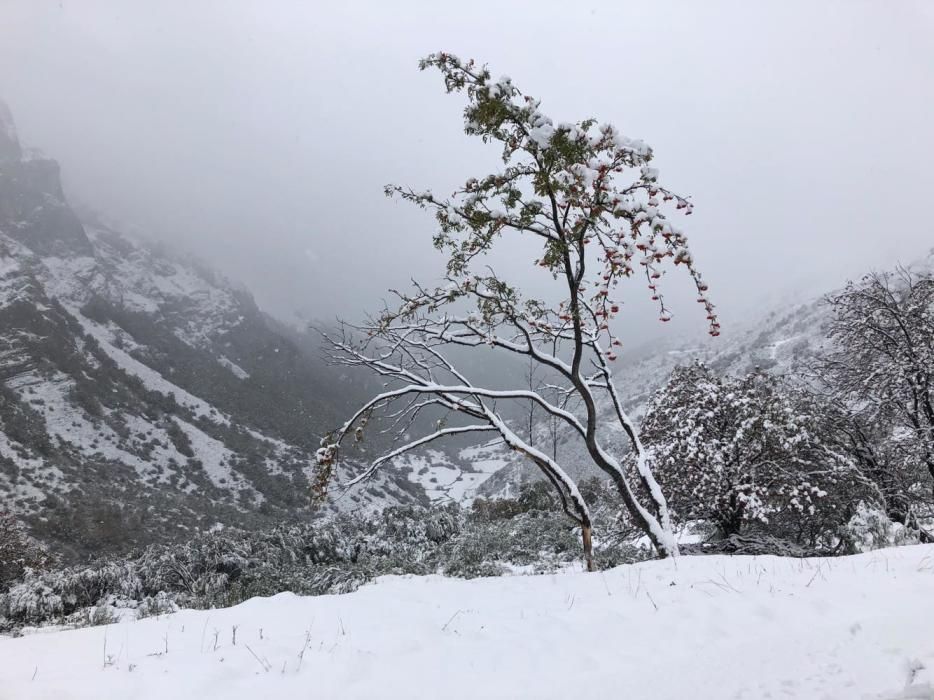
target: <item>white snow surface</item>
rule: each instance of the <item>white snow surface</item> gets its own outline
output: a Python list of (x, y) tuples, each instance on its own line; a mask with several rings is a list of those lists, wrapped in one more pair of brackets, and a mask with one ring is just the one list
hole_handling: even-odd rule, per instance
[(310, 597), (282, 594), (222, 610), (192, 611), (80, 630), (44, 632), (0, 640), (0, 695), (1, 699), (218, 698), (251, 700), (255, 698), (644, 698), (676, 700), (714, 698), (836, 698), (857, 699), (934, 698), (934, 545), (918, 545), (835, 559), (708, 556), (649, 562), (591, 574), (580, 572), (467, 580), (426, 577), (385, 577), (349, 595)]
[(408, 471), (408, 480), (420, 485), (432, 501), (438, 503), (453, 501), (467, 508), (473, 503), (479, 488), (490, 476), (510, 463), (507, 452), (501, 444), (495, 441), (459, 450), (457, 463), (452, 462), (450, 458), (441, 451), (430, 449), (418, 454), (410, 453), (396, 459), (394, 463), (397, 467)]
[(230, 418), (220, 413), (212, 405), (172, 383), (160, 374), (113, 344), (116, 327), (108, 328), (92, 321), (83, 315), (76, 309), (70, 309), (71, 314), (79, 321), (85, 332), (94, 337), (105, 353), (125, 372), (140, 379), (147, 389), (172, 396), (180, 405), (184, 406), (199, 416), (220, 424), (230, 425)]
[(42, 257), (40, 276), (49, 294), (79, 307), (95, 294), (112, 301), (129, 310), (152, 314), (180, 305), (188, 310), (184, 316), (175, 316), (179, 326), (174, 330), (177, 337), (192, 346), (201, 346), (230, 326), (239, 313), (239, 304), (229, 284), (223, 279), (211, 279), (192, 265), (183, 264), (159, 254), (129, 238), (121, 236), (122, 244), (116, 244), (107, 230), (86, 226), (85, 231), (94, 248), (94, 257), (82, 256), (59, 258), (52, 256)]
[(225, 356), (221, 355), (218, 359), (218, 362), (233, 373), (237, 378), (243, 380), (249, 378), (249, 373)]
[(211, 437), (195, 426), (177, 417), (172, 417), (175, 422), (189, 438), (193, 451), (203, 465), (205, 474), (216, 487), (224, 489), (253, 492), (254, 501), (258, 504), (266, 499), (252, 488), (232, 467), (236, 455), (219, 441)]

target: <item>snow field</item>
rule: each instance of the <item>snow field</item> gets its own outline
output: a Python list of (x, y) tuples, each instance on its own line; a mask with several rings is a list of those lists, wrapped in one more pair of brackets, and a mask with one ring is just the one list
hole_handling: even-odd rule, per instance
[(439, 577), (385, 577), (349, 595), (309, 597), (282, 594), (222, 610), (184, 611), (165, 616), (72, 631), (39, 632), (20, 638), (0, 639), (0, 696), (1, 700), (104, 698), (454, 698), (531, 698), (608, 697), (668, 699), (735, 698), (934, 698), (934, 545), (919, 545), (836, 559), (708, 556), (649, 562), (592, 574), (569, 572), (550, 575), (461, 580)]

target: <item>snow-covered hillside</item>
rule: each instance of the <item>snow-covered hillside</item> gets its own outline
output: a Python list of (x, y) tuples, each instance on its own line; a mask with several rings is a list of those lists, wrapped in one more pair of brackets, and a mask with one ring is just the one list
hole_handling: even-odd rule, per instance
[[(81, 557), (177, 537), (221, 523), (246, 526), (290, 516), (307, 518), (309, 505), (307, 478), (320, 435), (341, 420), (342, 402), (354, 396), (354, 381), (335, 377), (317, 358), (309, 341), (263, 314), (248, 293), (205, 267), (100, 225), (82, 222), (66, 200), (56, 161), (23, 152), (7, 109), (0, 107), (0, 497), (3, 507), (28, 521), (34, 534), (67, 556)], [(424, 492), (403, 473), (390, 473), (334, 505), (348, 509), (427, 500)]]
[[(263, 314), (248, 293), (201, 265), (114, 231), (99, 222), (83, 223), (66, 200), (56, 162), (21, 149), (9, 112), (0, 105), (0, 498), (5, 508), (26, 519), (35, 535), (73, 557), (122, 550), (157, 538), (181, 538), (219, 523), (251, 526), (287, 517), (308, 517), (308, 475), (320, 436), (343, 422), (380, 384), (379, 378), (339, 373), (321, 363), (317, 342)], [(635, 418), (675, 365), (699, 357), (721, 371), (742, 372), (755, 365), (783, 371), (820, 344), (825, 308), (815, 302), (792, 305), (702, 342), (681, 338), (627, 355), (615, 372), (626, 408)], [(374, 509), (389, 504), (452, 500), (468, 505), (477, 496), (515, 495), (517, 484), (540, 475), (534, 468), (498, 443), (470, 446), (464, 439), (405, 456), (347, 494), (335, 489), (334, 509)], [(459, 359), (471, 374), (502, 388), (514, 388), (526, 369), (511, 355), (491, 350)], [(556, 434), (558, 460), (576, 479), (595, 474), (578, 438), (560, 426)], [(618, 455), (627, 451), (627, 439), (617, 430), (603, 440)], [(524, 434), (527, 414), (503, 405), (504, 414)], [(549, 426), (540, 424), (533, 443), (551, 450)], [(363, 450), (378, 448), (382, 436), (369, 439)]]
[(494, 441), (457, 450), (454, 454), (449, 455), (439, 450), (431, 449), (397, 458), (394, 462), (394, 467), (407, 473), (409, 480), (423, 488), (431, 501), (441, 503), (452, 501), (468, 507), (485, 481), (508, 465), (514, 457), (503, 448), (502, 442)]
[(614, 697), (666, 699), (785, 698), (869, 699), (934, 698), (934, 545), (918, 545), (835, 559), (786, 559), (774, 557), (690, 557), (625, 566), (604, 572), (457, 580), (438, 577), (387, 577), (349, 595), (303, 598), (288, 593), (222, 610), (191, 611), (73, 631), (37, 632), (21, 638), (0, 639), (0, 696), (3, 700), (163, 698), (527, 698)]

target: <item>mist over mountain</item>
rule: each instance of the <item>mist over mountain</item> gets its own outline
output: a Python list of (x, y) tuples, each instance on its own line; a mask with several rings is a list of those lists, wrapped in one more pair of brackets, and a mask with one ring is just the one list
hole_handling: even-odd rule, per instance
[[(243, 525), (312, 517), (307, 480), (321, 435), (342, 423), (356, 406), (381, 386), (379, 378), (352, 369), (329, 367), (319, 337), (301, 322), (285, 323), (261, 311), (246, 288), (160, 244), (151, 244), (113, 230), (88, 211), (80, 219), (62, 191), (58, 162), (21, 146), (10, 110), (0, 102), (0, 318), (4, 328), (0, 341), (0, 489), (11, 508), (30, 523), (35, 535), (73, 557), (179, 537), (220, 524)], [(685, 332), (629, 351), (616, 374), (627, 409), (637, 415), (675, 365), (701, 358), (720, 371), (738, 373), (756, 366), (783, 371), (818, 348), (826, 311), (816, 299), (802, 304), (780, 304), (721, 340)], [(474, 496), (508, 496), (539, 473), (498, 441), (478, 445), (476, 439), (461, 437), (404, 456), (351, 493), (338, 492), (326, 508), (342, 510), (379, 507), (394, 503), (469, 502)], [(552, 448), (576, 478), (595, 475), (575, 465), (588, 463), (572, 435), (527, 409), (506, 404), (503, 416), (520, 431), (532, 426), (532, 441)], [(491, 351), (458, 353), (455, 358), (465, 373), (496, 389), (528, 385), (528, 367), (519, 359)], [(608, 442), (625, 453), (625, 436)], [(376, 436), (373, 451), (390, 438)]]
[[(57, 162), (22, 149), (8, 108), (0, 106), (0, 375), (0, 491), (7, 508), (26, 518), (37, 536), (73, 558), (176, 537), (217, 524), (242, 525), (310, 517), (307, 476), (320, 436), (343, 418), (353, 400), (364, 395), (369, 378), (334, 372), (324, 365), (316, 340), (304, 330), (285, 325), (259, 310), (249, 293), (206, 267), (94, 223), (83, 223), (70, 207), (61, 186)], [(334, 508), (416, 501), (424, 496), (402, 476), (390, 474)]]
[[(496, 152), (462, 135), (459, 100), (441, 94), (437, 77), (416, 71), (418, 58), (441, 47), (509, 74), (557, 120), (595, 118), (651, 145), (664, 178), (698, 205), (687, 229), (723, 318), (725, 335), (743, 319), (791, 296), (802, 302), (873, 266), (886, 267), (915, 258), (931, 236), (924, 228), (934, 146), (927, 119), (934, 96), (930, 2), (623, 3), (591, 1), (576, 13), (560, 2), (537, 2), (535, 9), (485, 0), (429, 13), (421, 2), (349, 4), (281, 3), (261, 11), (252, 2), (134, 3), (10, 0), (0, 14), (0, 92), (17, 114), (24, 140), (46, 149), (60, 161), (70, 198), (102, 212), (123, 233), (139, 232), (210, 261), (212, 267), (248, 285), (263, 309), (285, 318), (358, 320), (365, 311), (377, 311), (388, 287), (405, 287), (412, 276), (432, 284), (444, 263), (431, 247), (432, 220), (381, 195), (387, 182), (446, 191), (495, 165)], [(646, 296), (627, 301), (627, 341), (630, 346), (701, 326), (689, 297), (672, 297), (676, 322), (661, 327)], [(516, 261), (532, 262), (525, 250), (505, 244)], [(519, 271), (523, 286), (536, 280)]]

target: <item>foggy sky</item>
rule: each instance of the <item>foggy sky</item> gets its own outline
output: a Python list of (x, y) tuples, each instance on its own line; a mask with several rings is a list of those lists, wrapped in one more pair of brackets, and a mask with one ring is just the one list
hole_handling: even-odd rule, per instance
[[(445, 95), (438, 74), (417, 72), (418, 57), (440, 49), (489, 63), (494, 76), (509, 74), (522, 91), (542, 98), (542, 110), (560, 122), (592, 116), (652, 145), (664, 184), (694, 198), (695, 214), (682, 222), (726, 325), (777, 299), (825, 291), (868, 268), (912, 260), (934, 244), (934, 3), (925, 2), (526, 2), (124, 2), (0, 0), (0, 94), (15, 114), (22, 141), (61, 161), (68, 195), (151, 237), (182, 247), (251, 287), (261, 305), (276, 314), (355, 318), (377, 306), (387, 287), (404, 286), (411, 275), (430, 281), (442, 268), (429, 243), (434, 221), (426, 213), (382, 197), (382, 186), (391, 182), (447, 193), (467, 177), (496, 170), (495, 153), (462, 133), (462, 97)], [(642, 334), (658, 332), (650, 309), (634, 304), (632, 315)], [(674, 302), (679, 322), (697, 314), (693, 305)]]

